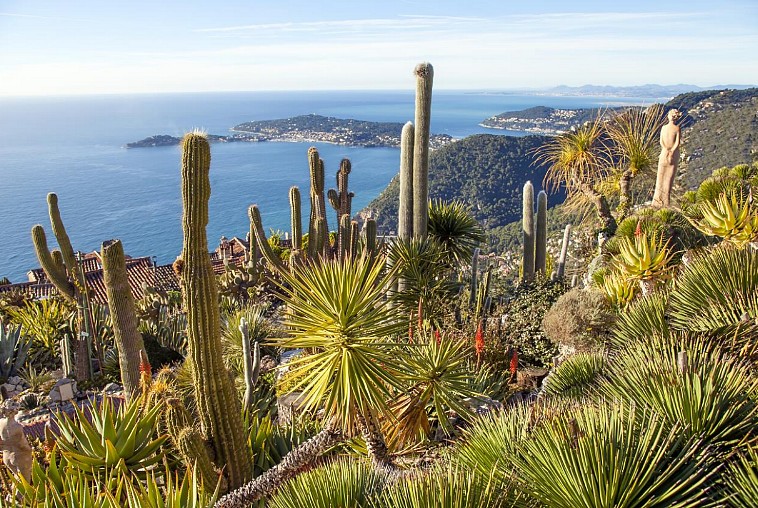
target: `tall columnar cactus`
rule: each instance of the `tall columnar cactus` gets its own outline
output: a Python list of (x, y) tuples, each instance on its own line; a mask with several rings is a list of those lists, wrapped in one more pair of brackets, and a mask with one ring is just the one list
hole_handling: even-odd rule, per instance
[(414, 139), (415, 134), (413, 122), (407, 122), (402, 128), (401, 136), (399, 183), (400, 187), (398, 225), (398, 237), (402, 240), (409, 241), (413, 235), (413, 224), (414, 210), (413, 199), (414, 195), (413, 186), (413, 173)]
[(248, 451), (241, 413), (241, 407), (231, 380), (224, 366), (221, 354), (221, 327), (216, 280), (209, 255), (206, 231), (208, 220), (208, 204), (211, 192), (209, 176), (211, 154), (207, 137), (199, 133), (189, 133), (183, 138), (181, 172), (183, 211), (182, 223), (184, 236), (180, 267), (180, 278), (188, 324), (187, 329), (188, 359), (191, 363), (196, 398), (202, 433), (213, 446), (217, 465), (225, 470), (231, 488), (239, 487), (252, 477), (252, 462)]
[(429, 149), (433, 71), (432, 65), (428, 63), (420, 63), (415, 68), (416, 82), (415, 127), (413, 169), (413, 208), (414, 212), (413, 225), (413, 233), (415, 237), (423, 238), (427, 237), (429, 194), (428, 178), (429, 168)]
[(123, 246), (120, 240), (103, 243), (101, 249), (104, 282), (106, 289), (109, 310), (112, 319), (115, 342), (117, 347), (122, 381), (127, 401), (139, 393), (140, 371), (140, 351), (144, 349), (143, 337), (138, 330), (138, 319), (136, 313), (136, 308), (129, 283)]
[(348, 178), (351, 171), (351, 161), (346, 158), (341, 161), (339, 169), (336, 176), (337, 184), (337, 189), (329, 189), (328, 194), (328, 198), (332, 207), (334, 208), (337, 214), (338, 224), (343, 215), (351, 216), (351, 210), (352, 200), (354, 193), (348, 191)]
[(349, 253), (349, 257), (356, 257), (357, 253), (359, 241), (359, 225), (357, 221), (350, 221), (350, 230)]
[(298, 187), (294, 186), (290, 188), (289, 196), (291, 211), (291, 225), (292, 249), (299, 251), (302, 249), (302, 228), (301, 205), (301, 196)]
[(243, 370), (244, 370), (245, 392), (243, 400), (243, 404), (245, 408), (250, 409), (254, 406), (255, 399), (254, 394), (256, 385), (259, 377), (261, 356), (260, 349), (260, 344), (257, 340), (251, 345), (247, 321), (242, 317), (239, 327), (242, 337), (242, 343), (244, 359)]
[(325, 222), (325, 227), (321, 232), (322, 237), (321, 240), (328, 246), (328, 222), (326, 218), (326, 204), (324, 192), (324, 164), (319, 155), (318, 151), (314, 146), (308, 149), (308, 156), (311, 186), (310, 193), (311, 208), (309, 226), (309, 242), (314, 236), (317, 221), (322, 217)]
[(167, 432), (185, 463), (194, 467), (201, 477), (204, 485), (215, 485), (218, 481), (218, 476), (213, 465), (207, 444), (196, 427), (192, 418), (182, 402), (178, 397), (171, 397), (166, 400), (166, 409), (164, 413), (164, 421)]
[(368, 218), (364, 226), (365, 242), (366, 249), (371, 256), (375, 256), (377, 253), (377, 225), (374, 219)]
[(562, 279), (564, 277), (566, 260), (571, 233), (571, 225), (567, 224), (565, 228), (564, 233), (560, 256), (558, 261), (557, 270), (556, 274), (558, 279)]
[(469, 307), (471, 309), (473, 309), (476, 301), (477, 296), (478, 284), (478, 265), (480, 252), (480, 248), (475, 248), (473, 252), (471, 264), (471, 280), (470, 284)]
[(527, 181), (523, 189), (522, 229), (523, 237), (522, 281), (533, 281), (535, 269), (535, 238), (534, 215), (534, 190), (531, 182)]
[(547, 252), (546, 248), (547, 236), (547, 195), (544, 191), (540, 191), (538, 195), (537, 204), (537, 212), (535, 236), (535, 271), (540, 273), (545, 274), (546, 268)]
[(51, 227), (60, 249), (50, 252), (44, 230), (41, 225), (35, 225), (32, 229), (32, 238), (36, 253), (41, 266), (48, 278), (65, 300), (77, 307), (77, 321), (78, 325), (76, 373), (76, 377), (81, 380), (92, 378), (92, 370), (90, 359), (90, 341), (93, 337), (91, 323), (89, 316), (85, 315), (87, 294), (85, 282), (60, 214), (57, 195), (51, 192), (47, 197)]

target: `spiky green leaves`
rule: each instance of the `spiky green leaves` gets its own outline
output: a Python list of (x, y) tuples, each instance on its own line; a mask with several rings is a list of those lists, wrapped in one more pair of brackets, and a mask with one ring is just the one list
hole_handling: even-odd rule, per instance
[(447, 202), (438, 199), (431, 201), (429, 209), (428, 234), (443, 246), (447, 254), (449, 263), (466, 264), (470, 262), (473, 250), (481, 245), (486, 239), (483, 229), (462, 202), (458, 201)]
[(326, 420), (336, 420), (345, 429), (354, 428), (356, 411), (364, 415), (376, 410), (384, 409), (390, 397), (390, 387), (399, 385), (397, 377), (397, 360), (391, 353), (394, 343), (389, 339), (401, 330), (402, 324), (383, 302), (384, 290), (389, 281), (388, 275), (384, 274), (383, 264), (366, 257), (336, 261), (325, 261), (319, 264), (306, 264), (292, 273), (283, 275), (287, 285), (280, 288), (288, 304), (285, 324), (290, 330), (289, 336), (271, 341), (273, 345), (286, 348), (302, 348), (314, 352), (295, 359), (290, 365), (294, 377), (302, 379), (294, 389), (302, 391), (301, 399), (306, 409), (324, 407)]

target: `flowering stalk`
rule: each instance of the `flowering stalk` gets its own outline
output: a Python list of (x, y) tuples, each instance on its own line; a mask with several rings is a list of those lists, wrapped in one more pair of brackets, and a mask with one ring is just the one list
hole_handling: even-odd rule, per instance
[(516, 349), (513, 349), (511, 357), (509, 369), (511, 374), (511, 381), (513, 381), (517, 378), (518, 362), (518, 353)]
[(482, 323), (483, 322), (479, 321), (476, 334), (475, 341), (475, 349), (477, 356), (477, 368), (479, 367), (482, 353), (483, 353), (485, 348), (485, 344), (483, 334)]

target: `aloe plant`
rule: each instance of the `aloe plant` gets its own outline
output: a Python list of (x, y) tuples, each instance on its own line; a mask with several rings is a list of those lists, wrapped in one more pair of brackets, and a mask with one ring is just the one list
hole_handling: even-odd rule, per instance
[(21, 325), (15, 327), (8, 325), (7, 327), (0, 319), (0, 380), (6, 380), (10, 377), (18, 375), (26, 360), (29, 349), (31, 345), (31, 341), (26, 337), (21, 335)]
[(703, 201), (699, 207), (698, 211), (702, 218), (698, 219), (690, 219), (693, 225), (706, 235), (717, 236), (740, 247), (758, 240), (758, 206), (753, 198), (752, 193), (744, 193), (734, 190), (730, 192), (722, 192), (716, 199)]
[(57, 421), (59, 429), (57, 441), (58, 449), (68, 464), (90, 477), (102, 480), (114, 471), (132, 473), (138, 477), (144, 478), (148, 470), (163, 459), (162, 446), (166, 440), (165, 436), (154, 437), (155, 429), (161, 408), (156, 406), (146, 411), (142, 409), (141, 401), (136, 400), (116, 409), (110, 399), (106, 398), (96, 406), (93, 400), (93, 409), (89, 412), (89, 420), (83, 409), (77, 407), (75, 417), (71, 417), (64, 413), (60, 414)]

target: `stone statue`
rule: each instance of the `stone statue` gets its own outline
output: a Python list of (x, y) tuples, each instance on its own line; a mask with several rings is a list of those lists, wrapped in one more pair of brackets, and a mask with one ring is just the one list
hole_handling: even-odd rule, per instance
[(13, 473), (22, 475), (27, 481), (31, 481), (32, 467), (32, 449), (24, 433), (23, 428), (15, 419), (15, 415), (12, 413), (0, 419), (0, 449), (3, 451), (2, 456), (3, 464), (10, 469)]
[(676, 122), (681, 118), (682, 114), (676, 109), (671, 109), (668, 113), (668, 121), (661, 129), (660, 138), (661, 152), (659, 157), (656, 184), (653, 200), (653, 206), (658, 207), (670, 207), (670, 195), (677, 169), (680, 153), (679, 149), (680, 145), (680, 127)]

